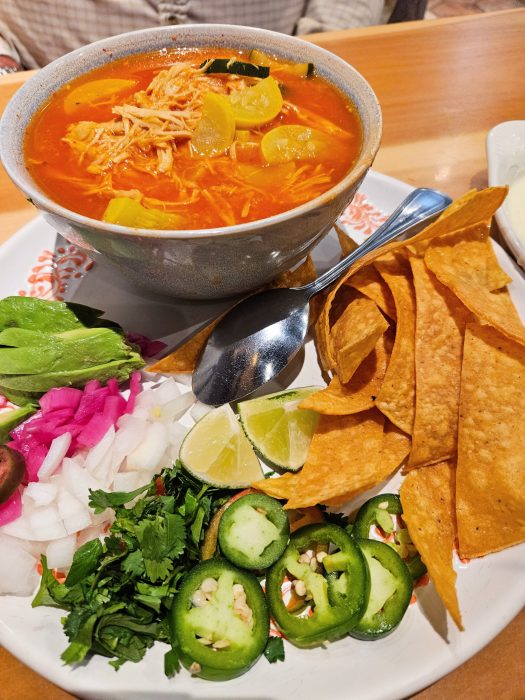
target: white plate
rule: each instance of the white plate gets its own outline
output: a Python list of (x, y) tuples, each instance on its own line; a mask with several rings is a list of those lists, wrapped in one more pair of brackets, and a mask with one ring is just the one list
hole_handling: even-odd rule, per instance
[[(525, 120), (517, 120), (500, 123), (487, 134), (488, 181), (490, 186), (505, 185), (510, 186), (517, 178), (525, 175)], [(506, 200), (496, 214), (496, 221), (507, 244), (521, 267), (525, 269), (525, 244), (511, 224)]]
[[(0, 643), (40, 674), (78, 696), (100, 700), (184, 700), (208, 698), (222, 699), (287, 700), (292, 696), (306, 700), (355, 698), (359, 700), (399, 700), (424, 688), (464, 662), (497, 635), (525, 604), (525, 546), (517, 546), (458, 567), (458, 594), (466, 632), (457, 632), (431, 585), (416, 590), (417, 604), (411, 605), (400, 627), (390, 636), (377, 642), (363, 642), (348, 638), (315, 650), (302, 650), (286, 645), (286, 662), (270, 665), (263, 659), (243, 677), (221, 684), (191, 678), (185, 671), (169, 681), (163, 674), (164, 645), (157, 644), (140, 664), (127, 663), (118, 673), (100, 656), (74, 669), (62, 665), (59, 656), (68, 643), (60, 625), (61, 611), (48, 608), (30, 609), (30, 598), (0, 597)], [(99, 265), (85, 273), (88, 262), (79, 252), (61, 239), (38, 217), (1, 248), (0, 296), (26, 291), (50, 297), (63, 287), (59, 295), (106, 309), (107, 315), (127, 328), (154, 337), (169, 336), (170, 343), (214, 314), (221, 305), (176, 302), (140, 293)], [(354, 203), (342, 218), (358, 239), (370, 232), (413, 188), (378, 173), (370, 173)], [(510, 290), (521, 314), (525, 318), (525, 281), (511, 259), (496, 244), (496, 251), (503, 268), (515, 279)], [(296, 369), (293, 385), (315, 384), (321, 381), (312, 342), (307, 344), (301, 366)], [(331, 264), (339, 253), (333, 234), (320, 245), (314, 256), (321, 268)], [(383, 490), (397, 490), (400, 477), (394, 478)]]

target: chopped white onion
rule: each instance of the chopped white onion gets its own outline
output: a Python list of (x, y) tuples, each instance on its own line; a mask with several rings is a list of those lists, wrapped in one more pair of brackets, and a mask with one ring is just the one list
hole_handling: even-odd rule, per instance
[(85, 529), (78, 533), (77, 538), (77, 547), (80, 547), (87, 542), (100, 537), (104, 535), (106, 530), (106, 523), (98, 525), (94, 525)]
[(212, 407), (205, 404), (197, 400), (192, 408), (191, 407), (190, 414), (191, 416), (196, 422), (202, 418), (208, 413), (212, 410)]
[(87, 506), (89, 499), (89, 490), (96, 490), (102, 488), (102, 484), (85, 469), (77, 464), (73, 459), (65, 458), (63, 462), (61, 477), (61, 481), (63, 488), (69, 492), (84, 505)]
[(0, 594), (10, 594), (23, 596), (32, 594), (37, 586), (38, 580), (38, 575), (36, 569), (38, 559), (27, 551), (28, 547), (20, 540), (8, 536), (0, 532)]
[(190, 373), (173, 373), (172, 378), (178, 383), (187, 386), (191, 386), (192, 382), (192, 374)]
[(170, 378), (165, 381), (160, 383), (157, 387), (145, 390), (138, 395), (136, 399), (136, 407), (143, 408), (151, 408), (164, 405), (180, 395), (180, 389), (172, 378)]
[(156, 406), (150, 410), (150, 419), (155, 420), (159, 420), (165, 423), (171, 423), (182, 417), (193, 404), (195, 400), (195, 395), (191, 392), (186, 392), (168, 403), (161, 406)]
[(113, 444), (115, 437), (115, 430), (113, 426), (110, 426), (106, 433), (99, 443), (92, 448), (91, 449), (88, 454), (85, 461), (85, 466), (93, 475), (95, 470), (99, 465), (110, 449)]
[(113, 474), (118, 470), (124, 459), (136, 449), (144, 439), (146, 435), (148, 424), (147, 420), (138, 418), (133, 415), (126, 414), (119, 420), (113, 448), (113, 453), (111, 465), (111, 471)]
[(71, 434), (67, 432), (59, 436), (52, 441), (47, 454), (42, 463), (38, 471), (38, 481), (44, 481), (52, 475), (60, 465), (67, 452), (71, 443)]
[(33, 534), (31, 538), (36, 541), (41, 541), (52, 540), (62, 538), (68, 534), (65, 528), (57, 508), (53, 505), (42, 508), (38, 508), (28, 516), (28, 522)]
[(127, 492), (132, 491), (138, 488), (141, 477), (140, 473), (135, 471), (130, 471), (126, 472), (120, 472), (115, 475), (112, 486), (112, 490), (118, 492)]
[(159, 422), (156, 422), (149, 425), (147, 431), (145, 440), (127, 457), (126, 464), (126, 470), (143, 471), (151, 471), (156, 469), (160, 466), (160, 461), (168, 445), (168, 431), (165, 425)]
[(49, 568), (58, 570), (63, 572), (70, 568), (77, 545), (77, 540), (76, 535), (73, 534), (61, 539), (51, 541), (47, 546), (46, 550), (47, 564)]
[(58, 494), (57, 505), (59, 515), (63, 522), (64, 527), (68, 535), (79, 531), (91, 525), (91, 515), (86, 505), (81, 502), (67, 490), (64, 489)]
[(55, 483), (47, 482), (30, 482), (25, 489), (22, 496), (24, 506), (27, 498), (30, 498), (36, 506), (46, 506), (53, 502), (57, 498), (58, 489)]

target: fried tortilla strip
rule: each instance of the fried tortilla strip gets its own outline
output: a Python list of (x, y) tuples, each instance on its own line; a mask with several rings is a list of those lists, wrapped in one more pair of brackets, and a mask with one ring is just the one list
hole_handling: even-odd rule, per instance
[(492, 187), (479, 191), (472, 191), (457, 200), (434, 222), (407, 241), (394, 241), (367, 254), (353, 265), (329, 293), (318, 320), (316, 331), (318, 339), (318, 344), (327, 346), (330, 332), (330, 314), (332, 305), (339, 294), (341, 289), (353, 275), (370, 263), (389, 252), (406, 247), (409, 243), (411, 248), (421, 241), (429, 241), (436, 237), (450, 233), (474, 224), (488, 221), (496, 211), (502, 203), (508, 191), (508, 187)]
[(336, 224), (334, 225), (342, 253), (341, 258), (345, 257), (355, 250), (359, 245), (352, 239), (350, 235), (345, 232), (341, 227)]
[(300, 408), (308, 408), (325, 415), (346, 415), (358, 413), (372, 408), (384, 378), (393, 343), (393, 337), (389, 331), (378, 340), (374, 349), (362, 363), (357, 374), (353, 376), (349, 383), (343, 385), (337, 377), (333, 378), (327, 388), (313, 394), (307, 398), (300, 404)]
[(447, 287), (443, 286), (426, 267), (423, 259), (414, 257), (410, 259), (415, 287), (416, 301), (415, 363), (416, 385), (415, 419), (412, 434), (412, 448), (406, 470), (455, 458), (457, 451), (457, 434), (463, 341), (466, 322), (471, 315), (468, 310)]
[(148, 372), (168, 374), (173, 373), (192, 373), (195, 369), (203, 349), (212, 331), (219, 321), (220, 317), (204, 327), (183, 344), (166, 356), (147, 368)]
[[(188, 340), (154, 364), (146, 369), (151, 372), (168, 373), (193, 373), (196, 367), (203, 349), (208, 339), (221, 317), (219, 317), (201, 329)], [(296, 270), (283, 272), (269, 284), (267, 288), (283, 288), (305, 285), (317, 278), (317, 273), (310, 254)]]
[(397, 323), (395, 341), (392, 353), (383, 383), (376, 400), (376, 406), (398, 427), (407, 434), (411, 434), (414, 420), (415, 405), (415, 299), (411, 269), (408, 261), (401, 255), (393, 254), (386, 257), (376, 264), (379, 272), (390, 288), (396, 305)]
[(334, 356), (338, 378), (343, 383), (348, 383), (365, 358), (371, 353), (380, 338), (390, 326), (373, 301), (365, 297), (361, 297), (352, 301), (332, 328), (331, 338), (332, 342), (332, 351)]
[(277, 477), (264, 479), (253, 483), (252, 487), (264, 492), (268, 495), (278, 499), (287, 499), (290, 493), (293, 493), (297, 486), (300, 474), (300, 472), (289, 472)]
[(317, 276), (317, 272), (311, 256), (309, 254), (302, 264), (293, 270), (283, 272), (267, 285), (267, 288), (288, 288), (302, 286), (307, 284), (315, 280)]
[(489, 326), (473, 323), (467, 325), (464, 348), (460, 406), (458, 461), (456, 486), (459, 551), (461, 556), (468, 558), (482, 556), (525, 541), (525, 431), (522, 426), (525, 413), (525, 349), (502, 335)]
[[(331, 335), (325, 336), (319, 333), (320, 328), (317, 320), (315, 327), (315, 336), (316, 346), (321, 367), (325, 372), (335, 373), (337, 367)], [(330, 329), (334, 326), (350, 304), (360, 296), (357, 291), (349, 287), (345, 287), (339, 295), (336, 303), (332, 305), (330, 313), (329, 323)], [(324, 293), (319, 318), (322, 313), (327, 299), (327, 294)]]
[(367, 484), (358, 489), (336, 498), (325, 501), (324, 505), (338, 507), (351, 500), (364, 491), (374, 488), (394, 474), (406, 458), (410, 451), (411, 442), (410, 437), (401, 431), (387, 420), (383, 437), (379, 467), (376, 472), (368, 474), (369, 480)]
[(500, 289), (512, 282), (512, 278), (507, 275), (498, 263), (489, 235), (489, 227), (485, 224), (478, 224), (433, 240), (430, 244), (432, 251), (428, 251), (428, 255), (434, 262), (441, 261), (441, 267), (445, 267), (448, 271), (489, 291)]
[(370, 475), (379, 471), (383, 433), (384, 417), (375, 408), (362, 413), (348, 416), (321, 416), (310, 446), (306, 463), (300, 472), (257, 482), (253, 486), (273, 496), (288, 499), (285, 509), (299, 508), (318, 504), (347, 493), (363, 490), (370, 479)]
[(401, 485), (400, 494), (404, 520), (408, 528), (411, 538), (428, 570), (429, 575), (442, 601), (459, 629), (463, 628), (455, 586), (456, 576), (453, 566), (453, 551), (455, 539), (455, 520), (454, 489), (455, 469), (446, 461), (435, 465), (415, 470), (409, 473)]
[(457, 264), (453, 247), (441, 245), (441, 241), (434, 241), (428, 248), (425, 254), (425, 263), (443, 285), (447, 286), (460, 300), (468, 308), (483, 322), (498, 330), (504, 335), (525, 346), (525, 329), (511, 300), (506, 289), (501, 289), (491, 292), (479, 280), (474, 277), (472, 268), (462, 267)]
[(391, 293), (387, 285), (376, 269), (374, 265), (368, 265), (360, 270), (350, 277), (347, 283), (352, 287), (360, 292), (365, 296), (373, 300), (382, 311), (390, 318), (396, 320), (396, 314), (394, 301)]

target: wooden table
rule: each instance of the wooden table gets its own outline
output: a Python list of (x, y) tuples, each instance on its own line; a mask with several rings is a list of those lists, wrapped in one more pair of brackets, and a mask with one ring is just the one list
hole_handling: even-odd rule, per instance
[[(315, 35), (310, 40), (332, 51), (351, 63), (365, 76), (376, 92), (383, 108), (384, 122), (383, 143), (374, 165), (376, 169), (417, 186), (433, 186), (456, 196), (473, 187), (481, 188), (487, 184), (485, 137), (488, 130), (501, 121), (525, 118), (525, 83), (522, 66), (525, 37), (525, 9), (480, 15), (385, 26)], [(525, 697), (525, 615), (523, 611), (492, 643), (459, 669), (415, 697), (419, 700), (475, 700), (479, 699), (520, 700)], [(36, 675), (0, 648), (0, 694), (3, 700), (28, 700), (42, 696), (48, 700), (64, 700), (72, 697)], [(34, 210), (8, 180), (0, 167), (0, 242), (4, 241), (18, 228), (34, 216)], [(0, 112), (10, 96), (29, 74), (15, 74), (0, 79)]]

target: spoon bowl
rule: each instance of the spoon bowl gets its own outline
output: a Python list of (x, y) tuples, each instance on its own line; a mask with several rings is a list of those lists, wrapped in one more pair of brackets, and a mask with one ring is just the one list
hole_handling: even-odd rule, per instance
[(304, 343), (308, 329), (310, 298), (337, 280), (344, 271), (365, 254), (402, 235), (412, 236), (434, 220), (452, 201), (449, 197), (435, 190), (420, 188), (412, 192), (386, 221), (361, 245), (336, 265), (310, 284), (297, 288), (280, 288), (258, 292), (242, 300), (223, 316), (210, 336), (192, 380), (193, 391), (200, 401), (209, 405), (217, 406), (244, 398), (280, 373), (298, 352)]

